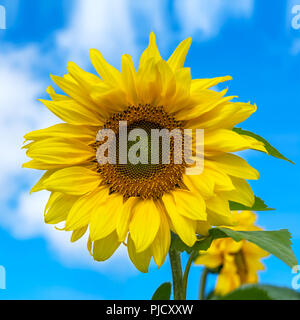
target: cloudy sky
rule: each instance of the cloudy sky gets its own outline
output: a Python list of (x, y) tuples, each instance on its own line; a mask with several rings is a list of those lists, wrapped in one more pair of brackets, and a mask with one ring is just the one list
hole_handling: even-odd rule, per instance
[[(258, 105), (258, 112), (242, 126), (264, 136), (296, 163), (300, 163), (299, 94), (300, 30), (292, 29), (291, 22), (293, 18), (292, 8), (298, 1), (273, 1), (272, 5), (256, 0), (144, 0), (54, 0), (48, 1), (26, 0), (0, 0), (6, 12), (6, 30), (0, 30), (0, 144), (1, 150), (0, 169), (0, 265), (5, 266), (7, 277), (7, 290), (0, 290), (0, 299), (148, 299), (161, 282), (170, 280), (169, 263), (165, 264), (159, 271), (154, 265), (148, 275), (141, 274), (132, 267), (125, 252), (121, 250), (108, 262), (101, 264), (91, 261), (83, 240), (74, 245), (69, 243), (69, 234), (60, 232), (43, 223), (43, 209), (48, 193), (29, 195), (30, 188), (41, 174), (20, 168), (26, 158), (21, 148), (25, 132), (51, 125), (58, 121), (36, 99), (45, 97), (45, 90), (50, 83), (50, 74), (63, 75), (68, 61), (73, 61), (88, 70), (92, 70), (88, 55), (90, 47), (99, 49), (108, 61), (119, 68), (121, 55), (127, 52), (133, 56), (135, 63), (146, 46), (151, 29), (156, 33), (163, 57), (167, 58), (180, 40), (193, 36), (193, 43), (186, 64), (192, 68), (192, 76), (196, 78), (232, 75), (234, 80), (230, 84), (229, 94), (238, 95), (241, 101), (250, 101)], [(299, 167), (256, 153), (246, 153), (245, 157), (261, 172), (261, 180), (252, 184), (256, 194), (264, 198), (270, 206), (275, 207), (278, 211), (260, 214), (259, 224), (269, 229), (289, 228), (293, 234), (294, 250), (300, 256), (300, 217), (298, 196), (300, 172)], [(268, 272), (261, 274), (261, 282), (291, 286), (292, 275), (290, 269), (275, 258), (265, 260)], [(189, 298), (196, 298), (200, 268), (195, 266), (191, 272)], [(210, 278), (210, 287), (215, 279)]]

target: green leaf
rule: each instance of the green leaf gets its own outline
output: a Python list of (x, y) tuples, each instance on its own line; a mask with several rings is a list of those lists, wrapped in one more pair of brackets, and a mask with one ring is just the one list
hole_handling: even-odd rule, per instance
[(220, 297), (213, 297), (213, 299), (222, 300), (300, 300), (300, 293), (297, 292), (288, 288), (266, 285), (245, 285), (240, 287), (234, 291), (224, 296)]
[(272, 254), (281, 260), (285, 263), (292, 268), (293, 266), (297, 265), (297, 260), (291, 248), (291, 235), (288, 230), (284, 229), (277, 231), (235, 231), (230, 229), (224, 228), (217, 228), (224, 232), (228, 236), (232, 238), (236, 241), (240, 241), (244, 239), (255, 244), (266, 251)]
[(238, 210), (242, 210), (259, 211), (272, 211), (276, 209), (270, 208), (268, 207), (262, 199), (256, 196), (255, 197), (255, 201), (252, 207), (248, 207), (242, 204), (236, 202), (230, 201), (229, 202), (230, 210), (234, 211)]
[(291, 267), (297, 265), (297, 260), (291, 248), (291, 235), (288, 230), (285, 229), (277, 231), (237, 231), (226, 228), (217, 227), (209, 230), (209, 236), (200, 238), (194, 245), (193, 247), (189, 247), (181, 241), (178, 235), (172, 234), (172, 242), (171, 247), (181, 252), (185, 251), (189, 254), (194, 251), (206, 250), (210, 247), (213, 240), (221, 238), (225, 238), (230, 237), (236, 241), (246, 240), (255, 244), (266, 251), (272, 254), (278, 258)]
[(275, 148), (266, 140), (260, 136), (256, 134), (249, 131), (244, 130), (240, 128), (232, 128), (234, 129), (232, 130), (241, 135), (246, 135), (254, 138), (259, 141), (263, 143), (268, 153), (274, 157), (284, 160), (285, 160), (293, 164), (295, 163), (293, 162), (284, 156)]
[(224, 232), (217, 229), (217, 228), (213, 228), (209, 230), (209, 236), (205, 237), (198, 237), (198, 241), (191, 247), (187, 246), (176, 234), (172, 233), (171, 238), (172, 239), (171, 244), (171, 248), (180, 252), (186, 252), (189, 254), (195, 251), (206, 250), (210, 247), (213, 240), (220, 238), (228, 237)]
[(152, 300), (170, 300), (171, 292), (171, 283), (169, 282), (165, 282), (167, 283), (164, 283), (160, 286), (159, 287), (155, 292), (152, 297)]

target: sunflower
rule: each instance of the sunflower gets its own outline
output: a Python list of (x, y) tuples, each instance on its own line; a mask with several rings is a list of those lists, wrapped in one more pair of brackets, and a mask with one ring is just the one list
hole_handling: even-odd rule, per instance
[[(170, 247), (171, 231), (178, 235), (186, 245), (191, 246), (195, 243), (197, 234), (206, 234), (210, 225), (232, 225), (232, 215), (229, 208), (229, 199), (252, 207), (254, 200), (253, 192), (245, 179), (259, 179), (259, 173), (233, 152), (249, 149), (265, 151), (263, 145), (255, 139), (235, 133), (232, 129), (236, 124), (246, 119), (256, 110), (256, 106), (249, 103), (232, 102), (233, 96), (225, 96), (227, 90), (217, 92), (209, 88), (232, 78), (226, 77), (192, 80), (190, 68), (184, 67), (184, 62), (191, 43), (191, 38), (184, 40), (167, 61), (162, 59), (157, 47), (155, 35), (151, 33), (148, 47), (142, 54), (137, 72), (130, 56), (126, 54), (122, 56), (121, 72), (108, 64), (98, 50), (90, 49), (91, 61), (99, 76), (85, 71), (70, 61), (67, 73), (64, 77), (51, 76), (52, 80), (66, 95), (56, 93), (51, 86), (46, 90), (52, 100), (40, 100), (43, 104), (64, 122), (44, 129), (25, 134), (27, 154), (32, 160), (22, 166), (47, 171), (31, 191), (49, 190), (51, 194), (45, 209), (45, 222), (54, 225), (65, 221), (64, 231), (72, 231), (71, 241), (76, 241), (89, 231), (88, 249), (95, 260), (103, 261), (111, 257), (122, 243), (127, 246), (130, 259), (140, 271), (147, 272), (152, 256), (158, 266), (162, 265)], [(171, 161), (169, 165), (115, 164), (100, 164), (95, 157), (99, 143), (96, 138), (98, 131), (104, 128), (118, 132), (120, 121), (127, 121), (129, 129), (141, 128), (147, 131), (151, 129), (205, 129), (204, 171), (199, 175), (186, 175), (186, 163), (176, 164)]]
[[(237, 242), (230, 238), (225, 238), (214, 240), (210, 248), (206, 251), (201, 251), (199, 257), (195, 260), (195, 264), (202, 265), (209, 269), (216, 269), (220, 268), (215, 293), (218, 295), (224, 295), (234, 290), (244, 284), (252, 284), (258, 282), (258, 271), (264, 270), (264, 266), (259, 260), (268, 256), (268, 253), (254, 244), (244, 240)], [(237, 225), (233, 227), (228, 227), (234, 230), (247, 231), (256, 231), (261, 230), (259, 227), (255, 226), (256, 216), (253, 212), (247, 211), (239, 212), (233, 212), (233, 217), (236, 221)]]

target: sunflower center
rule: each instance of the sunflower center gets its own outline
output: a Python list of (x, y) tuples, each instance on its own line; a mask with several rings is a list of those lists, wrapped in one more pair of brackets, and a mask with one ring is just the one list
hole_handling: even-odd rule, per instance
[[(116, 134), (116, 164), (107, 163), (100, 165), (97, 161), (98, 171), (102, 177), (104, 182), (109, 186), (111, 192), (116, 192), (122, 194), (126, 200), (131, 197), (140, 197), (144, 199), (152, 198), (157, 199), (161, 198), (163, 194), (171, 191), (182, 186), (182, 176), (186, 167), (184, 160), (179, 164), (175, 163), (174, 158), (174, 137), (170, 135), (169, 163), (163, 162), (165, 151), (162, 145), (162, 139), (160, 139), (158, 144), (152, 143), (151, 136), (153, 130), (159, 131), (166, 129), (170, 132), (175, 129), (180, 130), (179, 132), (183, 132), (183, 123), (174, 119), (174, 117), (166, 113), (162, 107), (154, 107), (150, 105), (141, 105), (137, 106), (131, 106), (126, 110), (122, 112), (114, 114), (104, 125), (102, 129), (110, 129)], [(139, 162), (134, 164), (130, 161), (130, 155), (128, 151), (127, 156), (127, 162), (124, 164), (120, 162), (120, 138), (120, 122), (124, 123), (125, 120), (127, 124), (127, 135), (137, 129), (141, 129), (146, 133), (147, 137), (146, 142), (137, 136), (136, 139), (126, 139), (127, 147), (129, 151), (135, 144), (139, 143), (139, 147), (135, 154), (136, 157), (140, 157), (142, 153), (147, 155), (143, 162)], [(153, 163), (152, 154), (156, 152), (158, 161)], [(102, 142), (98, 142), (94, 144), (97, 149)], [(183, 160), (183, 153), (180, 154)]]
[(247, 279), (248, 271), (248, 269), (244, 254), (241, 249), (239, 252), (238, 252), (234, 255), (235, 263), (237, 267), (237, 271), (242, 283), (245, 283)]
[[(128, 177), (133, 179), (136, 178), (140, 179), (143, 178), (149, 178), (156, 172), (157, 172), (163, 168), (162, 161), (162, 151), (161, 140), (159, 146), (159, 164), (151, 164), (151, 153), (152, 149), (151, 138), (151, 129), (162, 129), (159, 124), (145, 120), (140, 120), (135, 122), (128, 126), (128, 133), (135, 129), (141, 129), (146, 132), (147, 136), (148, 143), (142, 144), (140, 150), (137, 151), (136, 155), (140, 156), (141, 151), (144, 151), (147, 155), (147, 164), (140, 163), (136, 164), (132, 164), (127, 153), (127, 164), (118, 164), (117, 169), (123, 174)], [(140, 141), (140, 137), (135, 141), (127, 141), (127, 150), (129, 150), (135, 143)], [(119, 138), (117, 134), (117, 159), (119, 159), (119, 150), (118, 146)]]

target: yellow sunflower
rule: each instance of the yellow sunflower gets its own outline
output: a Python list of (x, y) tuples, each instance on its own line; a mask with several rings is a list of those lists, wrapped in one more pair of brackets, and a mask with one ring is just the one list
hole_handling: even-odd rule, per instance
[[(204, 265), (206, 268), (213, 269), (221, 267), (218, 277), (215, 293), (219, 295), (224, 295), (236, 289), (243, 284), (252, 284), (258, 282), (258, 271), (264, 270), (264, 266), (259, 260), (269, 255), (268, 253), (254, 244), (244, 240), (237, 242), (230, 238), (225, 238), (223, 239), (218, 239), (213, 241), (211, 247), (206, 251), (201, 251), (199, 257), (195, 260), (195, 264)], [(245, 231), (257, 231), (261, 230), (259, 227), (255, 226), (256, 216), (253, 212), (247, 211), (239, 212), (233, 212), (233, 217), (236, 221), (237, 225), (233, 227), (228, 227), (234, 230)]]
[[(122, 243), (127, 246), (130, 259), (140, 271), (147, 272), (152, 256), (158, 266), (162, 265), (170, 247), (171, 231), (178, 235), (190, 247), (196, 242), (196, 234), (205, 234), (210, 225), (231, 225), (232, 219), (228, 201), (232, 200), (250, 206), (254, 203), (254, 194), (245, 179), (259, 179), (259, 173), (233, 152), (248, 149), (265, 150), (262, 144), (255, 139), (235, 133), (232, 129), (236, 124), (246, 119), (256, 110), (256, 106), (249, 103), (232, 102), (233, 96), (225, 97), (226, 90), (219, 92), (208, 89), (231, 78), (225, 77), (192, 80), (190, 68), (184, 68), (184, 62), (191, 43), (190, 38), (183, 41), (167, 61), (163, 60), (157, 48), (155, 35), (151, 32), (149, 46), (142, 54), (137, 72), (130, 56), (126, 54), (122, 56), (122, 66), (120, 72), (105, 61), (101, 53), (94, 49), (90, 50), (91, 61), (99, 76), (84, 71), (71, 61), (68, 66), (68, 74), (62, 77), (52, 76), (54, 82), (66, 95), (57, 94), (51, 86), (47, 90), (52, 100), (40, 100), (44, 105), (64, 122), (45, 129), (25, 134), (27, 154), (32, 160), (23, 166), (46, 171), (41, 179), (31, 191), (36, 192), (44, 189), (50, 191), (51, 195), (45, 209), (45, 222), (51, 224), (65, 223), (64, 230), (73, 232), (71, 241), (79, 240), (88, 230), (89, 234), (88, 248), (95, 260), (103, 261), (109, 258)], [(98, 130), (104, 128), (118, 131), (119, 121), (127, 121), (128, 128), (157, 129), (205, 129), (205, 168), (199, 176), (186, 175), (186, 164), (153, 165), (111, 164), (100, 165), (96, 160), (97, 144), (96, 138)]]

